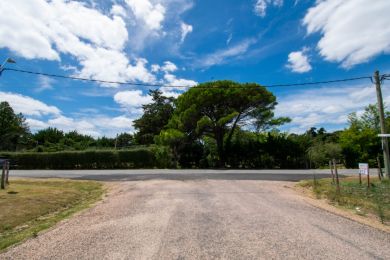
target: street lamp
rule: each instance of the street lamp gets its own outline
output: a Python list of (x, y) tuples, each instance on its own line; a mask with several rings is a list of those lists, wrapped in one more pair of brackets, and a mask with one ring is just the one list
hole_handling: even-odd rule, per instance
[(9, 58), (5, 59), (5, 60), (0, 67), (0, 77), (1, 75), (4, 70), (6, 63), (16, 63), (16, 61), (10, 58)]

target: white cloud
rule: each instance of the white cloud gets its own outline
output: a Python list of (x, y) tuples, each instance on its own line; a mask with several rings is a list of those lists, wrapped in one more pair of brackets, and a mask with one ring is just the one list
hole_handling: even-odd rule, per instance
[[(369, 104), (376, 104), (376, 94), (375, 89), (369, 81), (368, 83), (354, 86), (342, 86), (330, 88), (326, 87), (314, 89), (298, 91), (297, 93), (283, 96), (278, 98), (278, 104), (275, 112), (277, 116), (286, 116), (291, 118), (292, 122), (282, 128), (291, 129), (289, 131), (302, 132), (311, 127), (323, 127), (335, 129), (341, 129), (346, 125), (348, 114), (362, 110)], [(390, 88), (383, 87), (384, 101), (390, 100)]]
[(34, 0), (28, 1), (17, 0), (13, 1), (0, 1), (0, 10), (9, 10), (0, 16), (0, 47), (6, 47), (23, 57), (29, 59), (37, 59), (60, 60), (61, 54), (69, 54), (76, 58), (82, 67), (79, 75), (87, 77), (109, 80), (120, 80), (126, 78), (125, 70), (130, 67), (128, 59), (122, 51), (128, 39), (128, 35), (125, 23), (121, 17), (115, 15), (111, 18), (79, 2), (59, 0), (54, 1)]
[(159, 3), (155, 4), (148, 0), (126, 0), (127, 5), (129, 6), (137, 19), (143, 21), (147, 27), (151, 30), (160, 30), (162, 27), (162, 22), (164, 21), (165, 15), (166, 10), (164, 6)]
[(312, 68), (310, 64), (309, 59), (306, 53), (307, 49), (305, 47), (304, 49), (300, 51), (292, 52), (288, 55), (288, 63), (286, 66), (294, 72), (299, 73), (304, 73), (310, 71)]
[(50, 127), (49, 126), (47, 123), (40, 120), (29, 118), (28, 119), (27, 117), (26, 122), (31, 130), (34, 131), (46, 128)]
[(146, 94), (143, 94), (141, 90), (128, 90), (130, 91), (125, 91), (117, 92), (114, 96), (114, 100), (123, 107), (134, 108), (138, 108), (145, 104), (147, 104), (151, 102), (152, 101), (152, 97)]
[(167, 62), (164, 62), (164, 66), (162, 67), (161, 68), (162, 71), (167, 72), (173, 72), (177, 70), (178, 69), (176, 65), (173, 63), (169, 61), (165, 61)]
[(121, 5), (115, 4), (111, 7), (110, 13), (113, 15), (119, 16), (123, 18), (126, 18), (127, 14), (126, 15), (126, 11)]
[(193, 31), (193, 26), (185, 23), (183, 21), (181, 24), (181, 43), (183, 43), (187, 35)]
[[(103, 115), (98, 113), (98, 110), (89, 108), (90, 109), (84, 109), (82, 114), (75, 117), (71, 117), (64, 115), (57, 107), (48, 105), (40, 101), (27, 96), (14, 93), (0, 92), (0, 101), (8, 101), (16, 113), (22, 113), (26, 118), (26, 122), (32, 131), (35, 131), (49, 127), (55, 127), (66, 132), (76, 130), (81, 133), (97, 137), (105, 135), (112, 137), (119, 132), (134, 132), (133, 119), (126, 115), (114, 116)], [(138, 93), (135, 95), (129, 95), (129, 97), (136, 97), (139, 101), (135, 102), (128, 102), (128, 104), (138, 107), (145, 102), (149, 102), (149, 98), (142, 97), (142, 93)], [(137, 98), (141, 95), (141, 101)], [(89, 116), (85, 116), (86, 112)]]
[(91, 117), (77, 117), (75, 118), (61, 115), (47, 120), (39, 120), (31, 118), (27, 118), (26, 121), (30, 128), (33, 132), (50, 127), (54, 127), (66, 132), (75, 130), (79, 133), (96, 137), (106, 136), (113, 137), (120, 132), (134, 132), (133, 123), (133, 119), (128, 117), (124, 115), (114, 117), (110, 117), (106, 115), (95, 115)]
[[(14, 1), (0, 1), (0, 10), (9, 10), (0, 16), (0, 48), (7, 48), (22, 57), (29, 59), (37, 59), (56, 60), (61, 62), (61, 68), (71, 68), (71, 73), (76, 76), (109, 81), (125, 81), (156, 82), (156, 77), (147, 65), (147, 60), (139, 57), (137, 51), (141, 50), (155, 39), (160, 39), (166, 35), (162, 27), (169, 9), (169, 19), (175, 21), (175, 32), (179, 26), (182, 30), (180, 15), (193, 6), (191, 0), (176, 0), (172, 1), (158, 0), (126, 0), (121, 3), (116, 1), (108, 10), (98, 10), (92, 2), (57, 0), (50, 1), (40, 0), (16, 0)], [(62, 57), (66, 57), (65, 61), (76, 60), (74, 64), (63, 64)], [(114, 88), (116, 84), (102, 84)], [(187, 25), (185, 29), (189, 32), (191, 26)], [(129, 32), (131, 32), (131, 41), (129, 41)], [(174, 40), (177, 41), (177, 34)]]
[(152, 72), (161, 72), (159, 71), (166, 73), (174, 72), (178, 70), (177, 66), (172, 62), (170, 61), (166, 61), (165, 60), (164, 65), (161, 66), (157, 64), (153, 64), (151, 67)]
[(41, 92), (45, 90), (48, 90), (53, 89), (53, 85), (56, 81), (52, 78), (45, 76), (38, 76), (38, 87), (36, 88), (35, 89), (36, 92)]
[(254, 10), (255, 14), (261, 17), (265, 17), (268, 6), (271, 5), (279, 7), (283, 5), (283, 0), (256, 0), (255, 4), (254, 5)]
[(132, 63), (123, 51), (128, 39), (128, 33), (123, 18), (118, 16), (118, 12), (125, 12), (118, 6), (114, 6), (112, 10), (114, 14), (112, 18), (103, 14), (96, 10), (88, 7), (81, 2), (60, 0), (48, 2), (41, 0), (32, 0), (27, 2), (22, 0), (14, 1), (0, 1), (0, 10), (10, 10), (0, 16), (0, 47), (6, 47), (27, 59), (37, 59), (60, 60), (61, 54), (68, 54), (76, 58), (81, 66), (81, 70), (76, 70), (75, 74), (84, 77), (112, 81), (136, 81), (151, 82), (155, 79), (145, 66), (148, 62), (144, 59), (135, 59)]
[(382, 53), (390, 53), (390, 1), (386, 0), (346, 0), (342, 1), (338, 0), (324, 0), (316, 2), (315, 6), (309, 9), (302, 23), (307, 27), (308, 35), (318, 32), (323, 36), (318, 43), (318, 48), (321, 54), (326, 60), (340, 63), (344, 68), (349, 68), (357, 64), (363, 63)]
[(105, 115), (98, 115), (100, 114), (89, 117), (78, 117), (74, 118), (61, 115), (47, 120), (39, 120), (31, 118), (27, 118), (26, 121), (30, 128), (33, 132), (50, 127), (54, 127), (66, 132), (75, 130), (82, 134), (89, 135), (95, 137), (99, 137), (103, 136), (114, 137), (117, 133), (122, 132), (134, 132), (133, 119), (123, 115), (112, 117)]
[[(64, 131), (67, 132), (75, 130), (82, 134), (89, 135), (96, 137), (106, 136), (113, 137), (119, 132), (134, 132), (133, 123), (133, 119), (129, 118), (124, 115), (115, 117), (111, 117), (104, 115), (94, 115), (96, 116), (85, 118), (82, 117), (78, 118), (73, 118), (64, 116), (60, 116), (52, 119), (50, 119), (46, 122), (42, 122), (42, 126), (48, 126), (55, 127)], [(39, 123), (36, 124), (39, 125)]]
[(29, 59), (37, 58), (53, 60), (60, 60), (59, 53), (55, 48), (59, 45), (63, 45), (70, 44), (69, 49), (73, 49), (74, 44), (80, 44), (84, 47), (92, 46), (81, 40), (86, 40), (98, 46), (118, 50), (123, 48), (128, 37), (124, 22), (121, 17), (115, 16), (112, 18), (108, 17), (93, 9), (89, 8), (78, 2), (71, 2), (59, 0), (49, 2), (42, 0), (32, 0), (28, 1), (20, 0), (12, 1), (0, 1), (0, 10), (8, 10), (0, 15), (0, 46), (8, 48), (22, 56)]
[(25, 115), (33, 116), (54, 115), (58, 115), (62, 112), (58, 108), (54, 106), (50, 106), (40, 101), (24, 95), (7, 92), (0, 92), (0, 101), (7, 101), (11, 106), (15, 112), (24, 114)]
[(179, 78), (179, 80), (175, 75), (167, 73), (167, 74), (164, 75), (164, 79), (166, 80), (168, 86), (169, 85), (183, 87), (190, 87), (194, 86), (198, 84), (196, 81)]
[(224, 49), (219, 50), (213, 53), (209, 54), (202, 58), (200, 58), (196, 65), (202, 67), (209, 67), (226, 62), (226, 60), (230, 58), (234, 58), (247, 52), (249, 48), (255, 41), (254, 39), (247, 39), (231, 47)]

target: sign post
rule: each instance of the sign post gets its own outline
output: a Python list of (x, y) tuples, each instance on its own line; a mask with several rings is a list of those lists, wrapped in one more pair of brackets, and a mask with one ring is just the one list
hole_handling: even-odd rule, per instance
[(369, 167), (368, 163), (359, 163), (359, 174), (360, 184), (361, 182), (361, 174), (367, 175), (367, 182), (368, 188), (370, 184), (369, 173)]

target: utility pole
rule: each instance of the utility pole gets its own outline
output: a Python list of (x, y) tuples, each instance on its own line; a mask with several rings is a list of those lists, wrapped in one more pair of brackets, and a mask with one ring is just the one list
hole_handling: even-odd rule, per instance
[[(379, 71), (375, 71), (374, 76), (375, 83), (376, 87), (377, 98), (378, 108), (380, 118), (380, 122), (381, 132), (382, 135), (387, 134), (386, 132), (385, 119), (383, 101), (381, 87), (381, 80), (379, 75)], [(390, 178), (390, 167), (389, 145), (388, 142), (387, 137), (382, 137), (383, 152), (385, 171), (387, 178)]]

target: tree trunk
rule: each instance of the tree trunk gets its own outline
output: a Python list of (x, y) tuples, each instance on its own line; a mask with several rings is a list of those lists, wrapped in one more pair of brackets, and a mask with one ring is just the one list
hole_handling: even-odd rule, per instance
[(225, 167), (225, 156), (224, 149), (223, 138), (224, 136), (223, 131), (219, 130), (216, 130), (215, 134), (217, 147), (218, 157), (218, 167), (222, 168)]
[(235, 129), (239, 120), (240, 120), (241, 114), (241, 112), (236, 118), (233, 124), (226, 141), (226, 148), (229, 149), (230, 147), (231, 140)]

